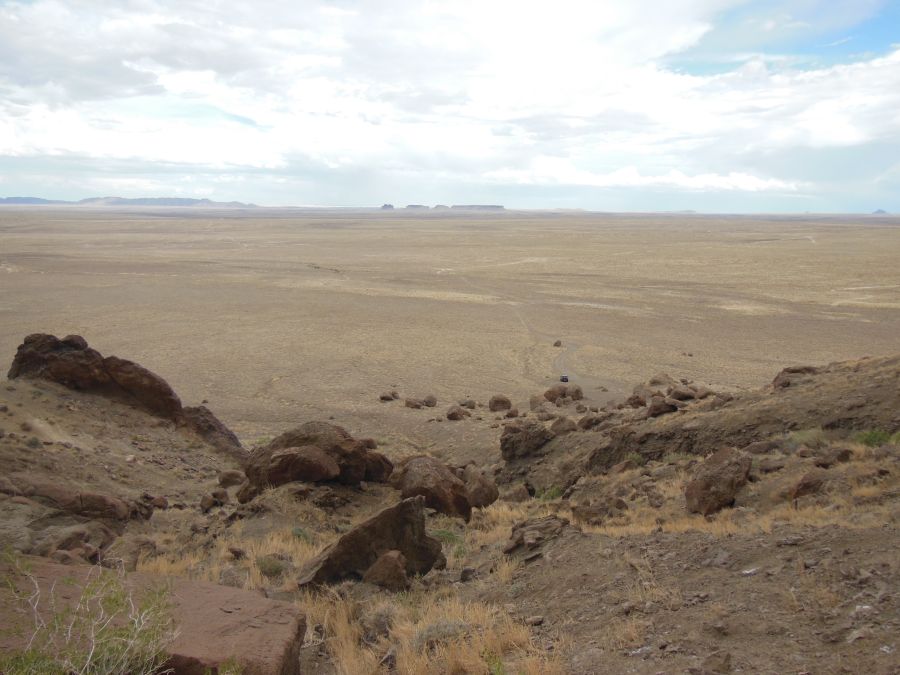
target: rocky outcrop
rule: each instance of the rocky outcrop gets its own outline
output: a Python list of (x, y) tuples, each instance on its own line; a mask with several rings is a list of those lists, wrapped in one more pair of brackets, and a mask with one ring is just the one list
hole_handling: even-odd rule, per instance
[(685, 498), (688, 511), (704, 515), (709, 515), (733, 504), (738, 491), (747, 483), (751, 466), (751, 457), (732, 448), (724, 448), (708, 458), (697, 470), (694, 476), (685, 487)]
[(464, 419), (470, 417), (471, 413), (467, 409), (462, 407), (463, 406), (455, 405), (449, 408), (446, 414), (447, 419), (451, 421), (459, 421)]
[(578, 384), (556, 384), (545, 391), (543, 397), (550, 402), (555, 403), (564, 398), (574, 401), (583, 399), (583, 390)]
[(163, 378), (138, 364), (115, 356), (106, 357), (90, 347), (83, 337), (72, 334), (61, 339), (47, 334), (28, 335), (18, 349), (8, 373), (8, 379), (27, 378), (48, 380), (74, 390), (100, 395), (132, 405), (153, 415), (171, 420), (191, 430), (218, 451), (242, 463), (247, 459), (247, 453), (234, 433), (229, 429), (205, 406), (183, 407), (179, 397)]
[(394, 467), (385, 456), (370, 449), (371, 442), (354, 439), (344, 428), (324, 422), (308, 422), (282, 434), (266, 445), (256, 449), (250, 456), (244, 469), (249, 483), (238, 492), (238, 499), (243, 503), (251, 499), (267, 486), (275, 486), (294, 481), (320, 482), (333, 480), (347, 485), (356, 485), (365, 480), (379, 482), (386, 482)]
[(304, 586), (338, 582), (344, 579), (361, 579), (383, 554), (392, 551), (399, 551), (405, 559), (405, 570), (408, 575), (423, 575), (443, 558), (440, 541), (428, 535), (425, 528), (425, 498), (420, 496), (404, 500), (394, 506), (385, 509), (348, 532), (303, 567), (298, 578), (298, 586)]
[(514, 459), (528, 457), (534, 454), (553, 438), (553, 434), (539, 422), (528, 419), (520, 420), (506, 425), (501, 435), (500, 443), (503, 460), (509, 461)]
[[(174, 641), (167, 647), (168, 659), (165, 665), (176, 675), (200, 675), (205, 672), (214, 672), (228, 661), (234, 661), (244, 673), (259, 675), (300, 675), (299, 655), (306, 627), (305, 617), (301, 609), (291, 603), (270, 600), (257, 593), (204, 582), (170, 578), (165, 581), (176, 635)], [(0, 575), (13, 581), (19, 591), (33, 592), (32, 578), (42, 595), (44, 612), (59, 611), (81, 596), (80, 590), (100, 573), (115, 574), (85, 565), (60, 565), (37, 559), (28, 559), (30, 579), (18, 574), (5, 563), (0, 563)], [(135, 573), (122, 577), (123, 584), (138, 601), (146, 594), (160, 587), (160, 577)], [(16, 625), (21, 621), (20, 610), (9, 587), (0, 586), (0, 626)], [(23, 648), (27, 637), (24, 632), (4, 630), (0, 636), (0, 652)], [(49, 602), (52, 595), (55, 605)]]
[(405, 460), (397, 466), (391, 478), (391, 485), (399, 490), (403, 499), (418, 496), (424, 497), (426, 506), (448, 515), (461, 517), (468, 522), (472, 506), (466, 486), (445, 464), (435, 458), (426, 456), (417, 456)]
[(73, 334), (62, 339), (47, 334), (33, 334), (26, 337), (18, 349), (8, 374), (9, 380), (21, 377), (43, 379), (55, 382), (72, 389), (109, 396), (129, 403), (161, 417), (176, 420), (181, 416), (182, 408), (180, 400), (165, 380), (136, 363), (113, 356), (105, 357), (90, 347), (84, 338)]

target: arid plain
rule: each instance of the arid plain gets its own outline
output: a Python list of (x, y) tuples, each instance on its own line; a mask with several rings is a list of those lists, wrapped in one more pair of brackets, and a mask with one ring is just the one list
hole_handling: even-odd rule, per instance
[(126, 356), (163, 375), (187, 401), (204, 401), (249, 444), (305, 419), (328, 419), (381, 436), (379, 441), (396, 449), (436, 449), (440, 443), (479, 443), (480, 437), (447, 437), (446, 425), (424, 425), (421, 412), (378, 404), (378, 393), (394, 388), (404, 396), (435, 395), (443, 405), (469, 395), (481, 400), (501, 391), (520, 403), (566, 373), (596, 401), (621, 394), (659, 370), (724, 388), (761, 386), (787, 363), (815, 363), (898, 352), (900, 338), (900, 218), (854, 216), (772, 217), (511, 212), (506, 213), (256, 209), (246, 210), (26, 208), (0, 209), (0, 352), (10, 358), (28, 333), (82, 334), (101, 352)]

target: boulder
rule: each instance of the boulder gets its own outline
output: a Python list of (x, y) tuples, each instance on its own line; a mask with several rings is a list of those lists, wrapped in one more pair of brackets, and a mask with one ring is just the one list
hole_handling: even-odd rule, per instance
[(422, 403), (427, 407), (435, 407), (437, 404), (437, 398), (433, 395), (429, 394), (422, 399)]
[(628, 509), (627, 503), (623, 499), (616, 497), (606, 497), (584, 504), (579, 504), (572, 508), (572, 514), (577, 522), (584, 522), (591, 525), (598, 526), (608, 519), (624, 514)]
[(555, 403), (560, 398), (566, 396), (567, 390), (567, 386), (564, 384), (556, 384), (545, 391), (543, 396), (548, 401)]
[(569, 520), (553, 515), (531, 519), (515, 524), (512, 528), (510, 539), (503, 547), (503, 554), (511, 554), (535, 549), (541, 546), (547, 541), (556, 537), (569, 525)]
[(704, 515), (709, 515), (733, 504), (737, 493), (747, 482), (751, 466), (750, 456), (731, 448), (725, 448), (708, 457), (698, 468), (693, 478), (687, 484), (685, 490), (686, 503), (688, 511)]
[(502, 458), (507, 461), (518, 458), (528, 457), (534, 454), (553, 438), (553, 434), (539, 422), (531, 419), (520, 419), (512, 423), (506, 425), (501, 435), (500, 443)]
[(497, 500), (499, 496), (499, 490), (494, 480), (483, 471), (473, 464), (468, 464), (462, 471), (461, 478), (465, 484), (471, 506), (483, 508), (488, 506)]
[(678, 407), (672, 400), (659, 396), (654, 396), (651, 400), (647, 412), (648, 417), (656, 417), (677, 411)]
[(129, 403), (155, 415), (174, 420), (181, 419), (182, 406), (178, 397), (165, 380), (140, 365), (114, 356), (104, 357), (97, 351), (90, 348), (83, 337), (72, 335), (59, 339), (49, 334), (33, 334), (26, 337), (18, 349), (8, 374), (9, 380), (23, 377), (49, 380), (73, 389), (102, 395)]
[(509, 410), (512, 408), (512, 404), (509, 398), (501, 394), (495, 394), (490, 399), (488, 405), (490, 412), (497, 412)]
[(553, 344), (554, 347), (561, 347), (562, 345), (562, 344), (561, 340), (556, 340)]
[(471, 416), (471, 413), (467, 409), (462, 407), (463, 406), (455, 405), (449, 408), (446, 414), (447, 419), (453, 421), (459, 421)]
[(387, 482), (393, 470), (393, 464), (386, 456), (378, 452), (370, 451), (365, 454), (365, 480), (371, 482)]
[(304, 566), (299, 574), (298, 585), (302, 587), (307, 585), (332, 583), (347, 579), (361, 579), (377, 560), (386, 552), (399, 551), (405, 557), (405, 570), (407, 575), (426, 574), (442, 557), (440, 541), (427, 535), (425, 524), (425, 497), (417, 496), (403, 501), (382, 511), (349, 531)]
[(471, 505), (466, 485), (443, 463), (435, 458), (426, 456), (416, 456), (404, 460), (391, 475), (391, 485), (400, 491), (403, 499), (422, 495), (427, 506), (447, 515), (461, 517), (468, 522), (471, 512)]
[(407, 398), (404, 403), (405, 407), (413, 409), (421, 409), (425, 405), (423, 401), (416, 399)]
[(393, 396), (392, 392), (382, 392), (379, 396), (379, 400), (385, 402), (389, 402), (395, 400), (396, 396)]
[(695, 399), (697, 397), (697, 393), (692, 389), (684, 385), (676, 385), (678, 386), (671, 387), (668, 392), (668, 396), (673, 399), (679, 401), (687, 401)]
[(220, 486), (226, 488), (240, 485), (245, 479), (245, 475), (242, 471), (236, 470), (226, 470), (220, 472), (218, 476), (218, 482)]
[(519, 412), (517, 408), (513, 407), (506, 412), (504, 416), (507, 419), (513, 419), (519, 417)]
[(571, 418), (565, 417), (560, 417), (553, 422), (550, 427), (551, 432), (556, 435), (560, 435), (572, 432), (578, 429), (578, 425)]
[(43, 481), (36, 481), (24, 486), (23, 493), (34, 500), (65, 512), (88, 518), (113, 521), (126, 521), (131, 518), (144, 516), (145, 512), (132, 503), (113, 496), (90, 492), (79, 492), (57, 484)]
[(529, 399), (529, 409), (532, 411), (536, 411), (542, 408), (544, 403), (547, 399), (541, 395), (532, 395)]
[(328, 481), (337, 478), (340, 474), (341, 470), (335, 459), (317, 446), (309, 445), (296, 448), (287, 448), (275, 451), (271, 455), (269, 459), (265, 481), (267, 485), (276, 486), (295, 481), (314, 482)]
[[(314, 480), (311, 475), (319, 475), (321, 481), (331, 480), (350, 485), (357, 485), (364, 480), (385, 480), (390, 473), (387, 469), (389, 462), (385, 457), (368, 449), (366, 442), (355, 439), (343, 428), (326, 422), (315, 421), (305, 423), (279, 436), (268, 444), (254, 450), (246, 464), (245, 472), (251, 485), (258, 491), (269, 485), (274, 485), (293, 480)], [(311, 451), (308, 447), (315, 447), (332, 461), (326, 461), (319, 452)], [(283, 470), (288, 472), (285, 481), (278, 478)], [(293, 452), (276, 455), (280, 451), (289, 449)], [(333, 468), (336, 463), (339, 471), (335, 476)], [(305, 474), (301, 473), (301, 469), (313, 472)], [(281, 481), (273, 483), (273, 479)], [(239, 492), (239, 499), (243, 498)]]
[(817, 456), (814, 461), (815, 466), (822, 468), (830, 468), (836, 464), (848, 462), (852, 459), (853, 455), (852, 451), (847, 448), (829, 448)]
[(532, 496), (527, 487), (524, 483), (519, 483), (506, 490), (500, 497), (501, 500), (506, 502), (519, 503), (529, 500)]
[(476, 408), (476, 402), (472, 399), (468, 398), (468, 399), (459, 400), (458, 404), (460, 407), (471, 410)]
[(400, 550), (390, 550), (380, 555), (377, 559), (366, 571), (363, 576), (363, 581), (394, 591), (400, 591), (408, 589), (410, 584), (406, 571), (406, 558)]

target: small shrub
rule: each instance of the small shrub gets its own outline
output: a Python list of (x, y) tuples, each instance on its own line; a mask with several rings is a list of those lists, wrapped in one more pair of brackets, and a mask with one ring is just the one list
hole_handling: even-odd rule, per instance
[(166, 647), (175, 637), (166, 590), (147, 591), (139, 601), (124, 585), (121, 576), (97, 567), (92, 570), (73, 603), (62, 601), (53, 587), (45, 598), (37, 581), (23, 562), (14, 555), (6, 555), (12, 571), (5, 581), (21, 611), (31, 621), (30, 634), (23, 649), (0, 654), (0, 672), (10, 675), (67, 675), (74, 673), (97, 675), (153, 675), (161, 672), (166, 658)]
[(855, 440), (860, 443), (869, 447), (877, 447), (885, 444), (892, 440), (892, 436), (888, 432), (881, 430), (867, 430), (856, 435)]
[(30, 437), (26, 443), (27, 447), (34, 449), (41, 447), (41, 441), (35, 437)]
[(624, 459), (626, 461), (630, 460), (637, 466), (642, 466), (646, 464), (647, 458), (637, 452), (633, 451), (627, 454)]
[(537, 492), (536, 498), (542, 501), (550, 501), (558, 499), (562, 496), (563, 492), (562, 488), (555, 486), (551, 486), (543, 490)]
[(256, 558), (256, 565), (262, 575), (270, 579), (282, 576), (288, 568), (286, 562), (272, 555), (264, 555)]
[(307, 543), (311, 543), (311, 538), (304, 528), (298, 526), (292, 527), (292, 533), (294, 537), (298, 539)]

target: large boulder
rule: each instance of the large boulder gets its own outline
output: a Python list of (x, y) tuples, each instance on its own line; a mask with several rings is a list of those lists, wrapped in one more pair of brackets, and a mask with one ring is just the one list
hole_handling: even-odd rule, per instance
[(546, 542), (559, 536), (569, 525), (569, 520), (553, 515), (531, 519), (517, 523), (512, 527), (510, 539), (503, 547), (503, 553), (512, 554), (531, 551), (542, 546)]
[(384, 553), (370, 566), (363, 576), (363, 581), (394, 591), (401, 591), (407, 589), (410, 585), (406, 570), (406, 559), (402, 552), (397, 550), (392, 550)]
[(347, 485), (356, 485), (365, 480), (379, 482), (387, 480), (393, 468), (391, 463), (384, 455), (370, 450), (366, 441), (354, 439), (344, 428), (325, 422), (316, 421), (305, 423), (280, 435), (265, 446), (255, 449), (248, 459), (245, 469), (249, 484), (238, 493), (239, 501), (247, 500), (265, 487), (298, 480), (314, 482), (333, 480)]
[(502, 456), (504, 460), (508, 461), (533, 455), (542, 447), (553, 438), (553, 434), (539, 422), (531, 419), (520, 419), (515, 422), (506, 425), (501, 435), (500, 443)]
[(43, 379), (55, 382), (72, 389), (100, 394), (132, 404), (155, 415), (174, 420), (181, 419), (182, 407), (179, 398), (165, 380), (140, 365), (114, 356), (105, 357), (90, 347), (83, 337), (71, 335), (61, 339), (49, 334), (33, 334), (26, 337), (18, 349), (8, 374), (9, 380), (21, 377)]
[(383, 554), (392, 551), (399, 551), (405, 560), (405, 570), (408, 575), (425, 574), (442, 558), (440, 541), (427, 535), (425, 524), (425, 497), (420, 496), (403, 500), (394, 506), (385, 509), (346, 533), (303, 567), (298, 578), (298, 586), (333, 583), (346, 579), (362, 579)]
[(401, 497), (408, 498), (420, 495), (424, 497), (427, 506), (447, 515), (461, 517), (468, 522), (472, 507), (466, 485), (443, 463), (435, 458), (426, 456), (417, 456), (405, 460), (396, 468), (391, 477), (391, 485), (401, 491)]
[(747, 483), (751, 466), (751, 457), (735, 449), (723, 448), (706, 459), (698, 468), (692, 480), (687, 483), (685, 490), (686, 504), (688, 511), (704, 515), (709, 515), (733, 504), (738, 491)]
[(340, 475), (341, 469), (335, 460), (328, 454), (317, 446), (308, 445), (297, 448), (286, 448), (273, 452), (269, 460), (267, 468), (266, 483), (272, 486), (276, 486), (295, 481), (316, 482), (333, 480)]
[(499, 490), (494, 480), (474, 464), (468, 464), (461, 471), (461, 478), (465, 484), (469, 501), (472, 507), (484, 508), (496, 501), (499, 497)]

